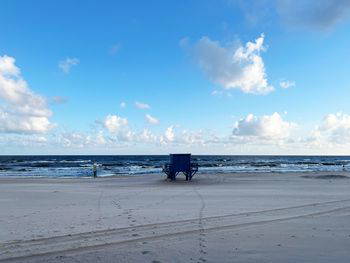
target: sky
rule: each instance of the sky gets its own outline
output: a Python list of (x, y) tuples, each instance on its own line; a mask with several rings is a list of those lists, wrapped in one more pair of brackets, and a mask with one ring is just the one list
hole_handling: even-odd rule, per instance
[(190, 152), (194, 154), (350, 155), (350, 5), (349, 0), (263, 0), (259, 1), (249, 0), (107, 1), (68, 1), (64, 0), (40, 1), (2, 0), (0, 6), (0, 154), (165, 154), (177, 152)]

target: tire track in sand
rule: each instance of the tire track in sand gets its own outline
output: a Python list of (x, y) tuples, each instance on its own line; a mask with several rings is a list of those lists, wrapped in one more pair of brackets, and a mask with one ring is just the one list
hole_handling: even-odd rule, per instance
[(199, 235), (198, 239), (199, 253), (199, 258), (198, 262), (204, 262), (208, 261), (206, 259), (207, 250), (206, 252), (206, 236), (203, 219), (203, 212), (206, 206), (205, 201), (203, 197), (200, 193), (199, 190), (194, 187), (194, 191), (198, 197), (200, 201), (200, 208), (198, 214), (198, 221)]
[[(243, 213), (201, 218), (201, 224), (199, 224), (198, 218), (194, 219), (182, 220), (152, 224), (123, 228), (100, 230), (76, 234), (59, 236), (29, 240), (0, 243), (0, 261), (12, 259), (31, 257), (42, 255), (54, 254), (58, 252), (70, 252), (102, 248), (108, 246), (115, 246), (129, 243), (173, 237), (189, 234), (199, 233), (203, 231), (207, 232), (212, 231), (249, 227), (304, 218), (319, 216), (324, 216), (343, 212), (350, 213), (350, 199), (344, 200), (316, 203), (298, 206)], [(134, 233), (138, 233), (137, 237), (133, 236)]]

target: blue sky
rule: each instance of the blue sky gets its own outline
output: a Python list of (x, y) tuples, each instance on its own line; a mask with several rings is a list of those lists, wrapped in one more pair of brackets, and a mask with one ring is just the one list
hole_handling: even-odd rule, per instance
[(1, 5), (0, 30), (0, 145), (2, 154), (160, 154), (172, 152), (190, 152), (202, 154), (349, 154), (350, 124), (349, 86), (350, 4), (344, 0), (299, 1), (297, 5), (292, 0), (256, 1), (224, 0), (212, 1), (28, 1), (2, 0)]

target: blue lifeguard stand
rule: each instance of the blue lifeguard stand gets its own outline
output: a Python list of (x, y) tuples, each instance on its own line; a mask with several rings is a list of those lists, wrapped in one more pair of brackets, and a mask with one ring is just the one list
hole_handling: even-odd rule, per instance
[(193, 176), (198, 170), (198, 164), (196, 163), (192, 163), (191, 160), (191, 154), (170, 154), (169, 157), (169, 163), (165, 164), (163, 167), (163, 171), (167, 176), (167, 178), (171, 180), (175, 180), (177, 175), (181, 172), (186, 176), (186, 181), (191, 180)]

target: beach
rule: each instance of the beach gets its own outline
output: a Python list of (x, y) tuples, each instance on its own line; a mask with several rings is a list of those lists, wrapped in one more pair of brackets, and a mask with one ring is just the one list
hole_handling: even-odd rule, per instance
[(166, 181), (164, 175), (156, 174), (137, 176), (122, 176), (99, 178), (40, 178), (0, 177), (0, 261), (8, 262), (218, 262), (349, 262), (350, 258), (350, 173), (333, 172), (278, 173), (198, 174), (189, 183), (181, 176), (174, 182)]

